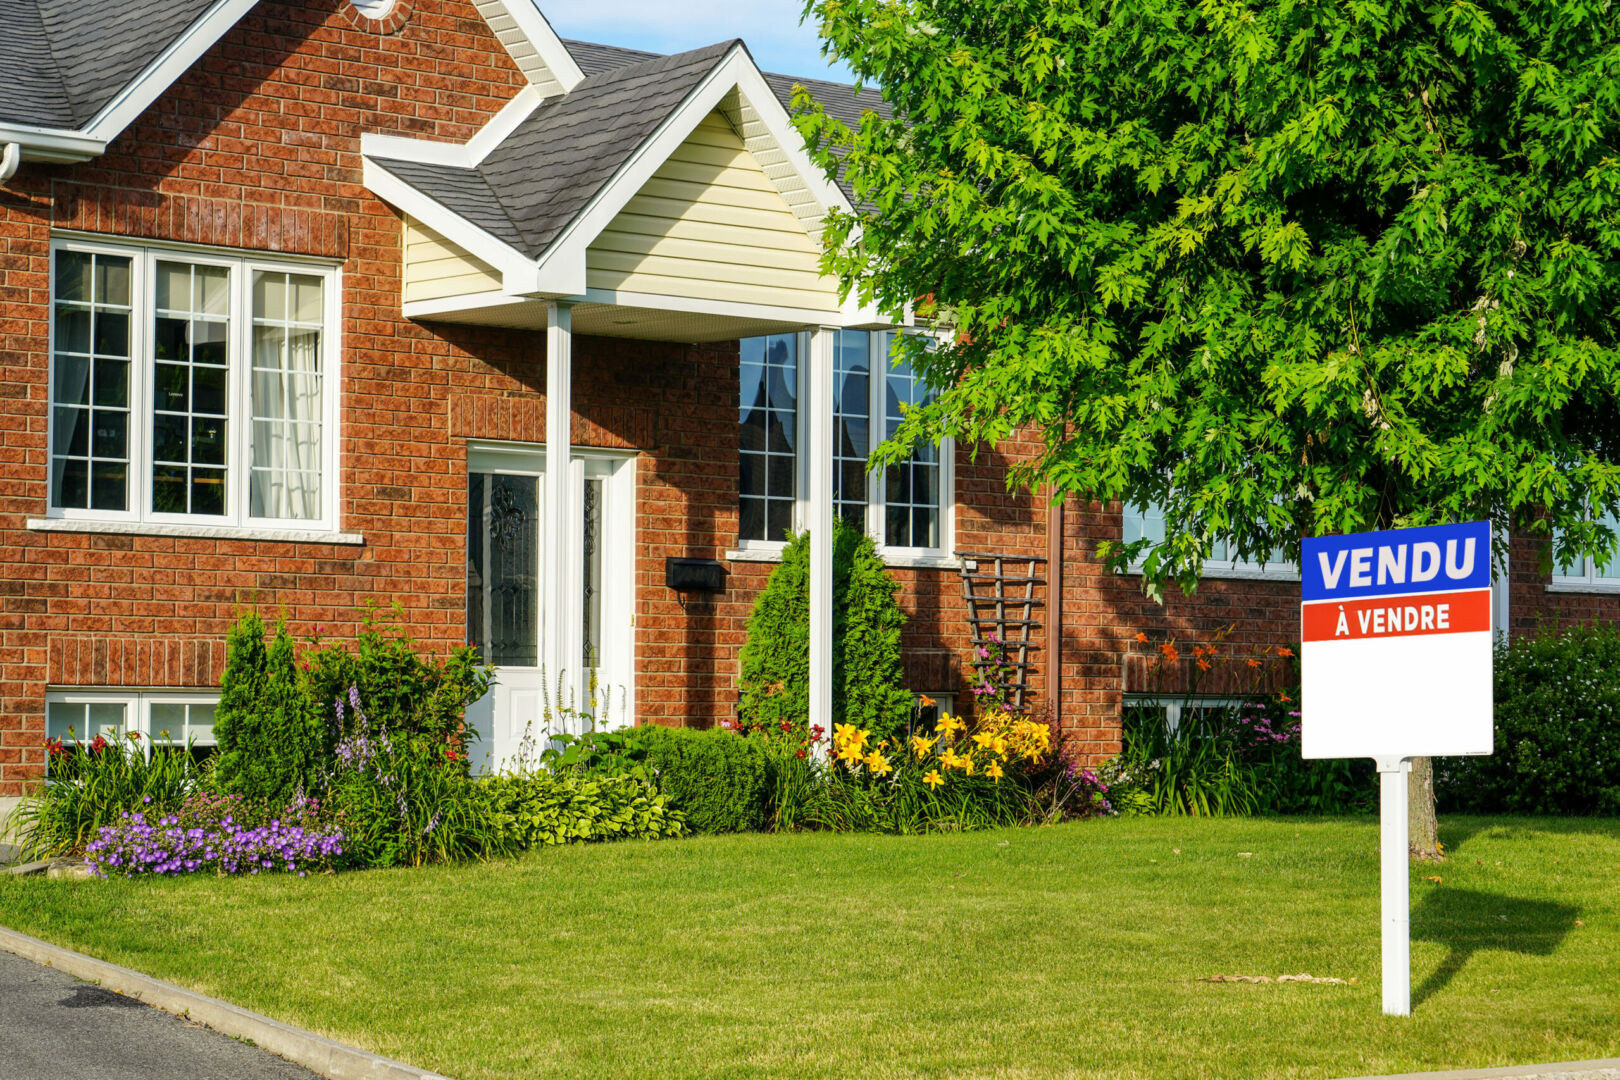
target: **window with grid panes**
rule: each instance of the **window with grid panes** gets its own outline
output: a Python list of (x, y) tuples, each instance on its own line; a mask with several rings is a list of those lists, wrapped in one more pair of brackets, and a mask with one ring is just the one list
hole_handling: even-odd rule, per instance
[(325, 266), (283, 264), (235, 255), (59, 240), (52, 252), (51, 508), (53, 516), (232, 524), (271, 523), (333, 528), (335, 454), (330, 439), (336, 404), (326, 389), (335, 358), (336, 272)]

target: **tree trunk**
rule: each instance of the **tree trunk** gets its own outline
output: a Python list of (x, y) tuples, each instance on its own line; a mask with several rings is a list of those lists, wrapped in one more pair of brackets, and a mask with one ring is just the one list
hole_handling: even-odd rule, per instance
[(1413, 858), (1428, 861), (1438, 861), (1444, 858), (1438, 843), (1434, 788), (1434, 771), (1432, 759), (1427, 757), (1412, 758), (1412, 768), (1409, 777), (1408, 801), (1409, 805), (1409, 841), (1410, 853)]

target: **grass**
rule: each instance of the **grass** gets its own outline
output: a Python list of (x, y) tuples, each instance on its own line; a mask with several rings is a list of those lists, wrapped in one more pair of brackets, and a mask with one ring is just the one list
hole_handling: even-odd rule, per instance
[[(464, 1080), (499, 1077), (1324, 1077), (1569, 1060), (1620, 1054), (1620, 1001), (1614, 982), (1620, 947), (1620, 822), (1451, 819), (1442, 826), (1450, 861), (1413, 870), (1413, 1017), (1379, 1015), (1377, 828), (1373, 821), (1135, 819), (951, 836), (759, 835), (552, 849), (513, 863), (327, 876), (86, 883), (0, 878), (0, 923)], [(1201, 976), (1299, 973), (1358, 980), (1352, 985), (1208, 983)]]

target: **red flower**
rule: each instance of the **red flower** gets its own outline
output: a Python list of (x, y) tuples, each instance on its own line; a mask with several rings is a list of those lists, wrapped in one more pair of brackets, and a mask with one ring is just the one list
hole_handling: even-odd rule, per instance
[(796, 754), (797, 758), (801, 759), (805, 759), (807, 756), (805, 749), (801, 749)]
[(129, 738), (133, 741), (137, 741), (141, 738), (141, 734), (138, 732), (129, 732)]
[(46, 741), (45, 745), (49, 755), (53, 757), (58, 756), (65, 753), (66, 751), (60, 738), (51, 738)]
[(784, 720), (779, 725), (781, 731), (786, 732), (790, 732), (792, 729), (792, 724), (789, 722)]
[(102, 736), (98, 735), (94, 741), (90, 744), (89, 751), (95, 753), (104, 750), (107, 745), (106, 739)]

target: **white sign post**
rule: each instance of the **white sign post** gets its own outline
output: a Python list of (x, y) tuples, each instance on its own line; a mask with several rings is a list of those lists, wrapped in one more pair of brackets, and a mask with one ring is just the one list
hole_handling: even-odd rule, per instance
[(1491, 532), (1488, 521), (1307, 539), (1302, 546), (1302, 751), (1305, 758), (1373, 757), (1377, 764), (1380, 786), (1383, 1013), (1400, 1016), (1410, 1014), (1409, 839), (1408, 784), (1412, 757), (1488, 754), (1492, 752)]

